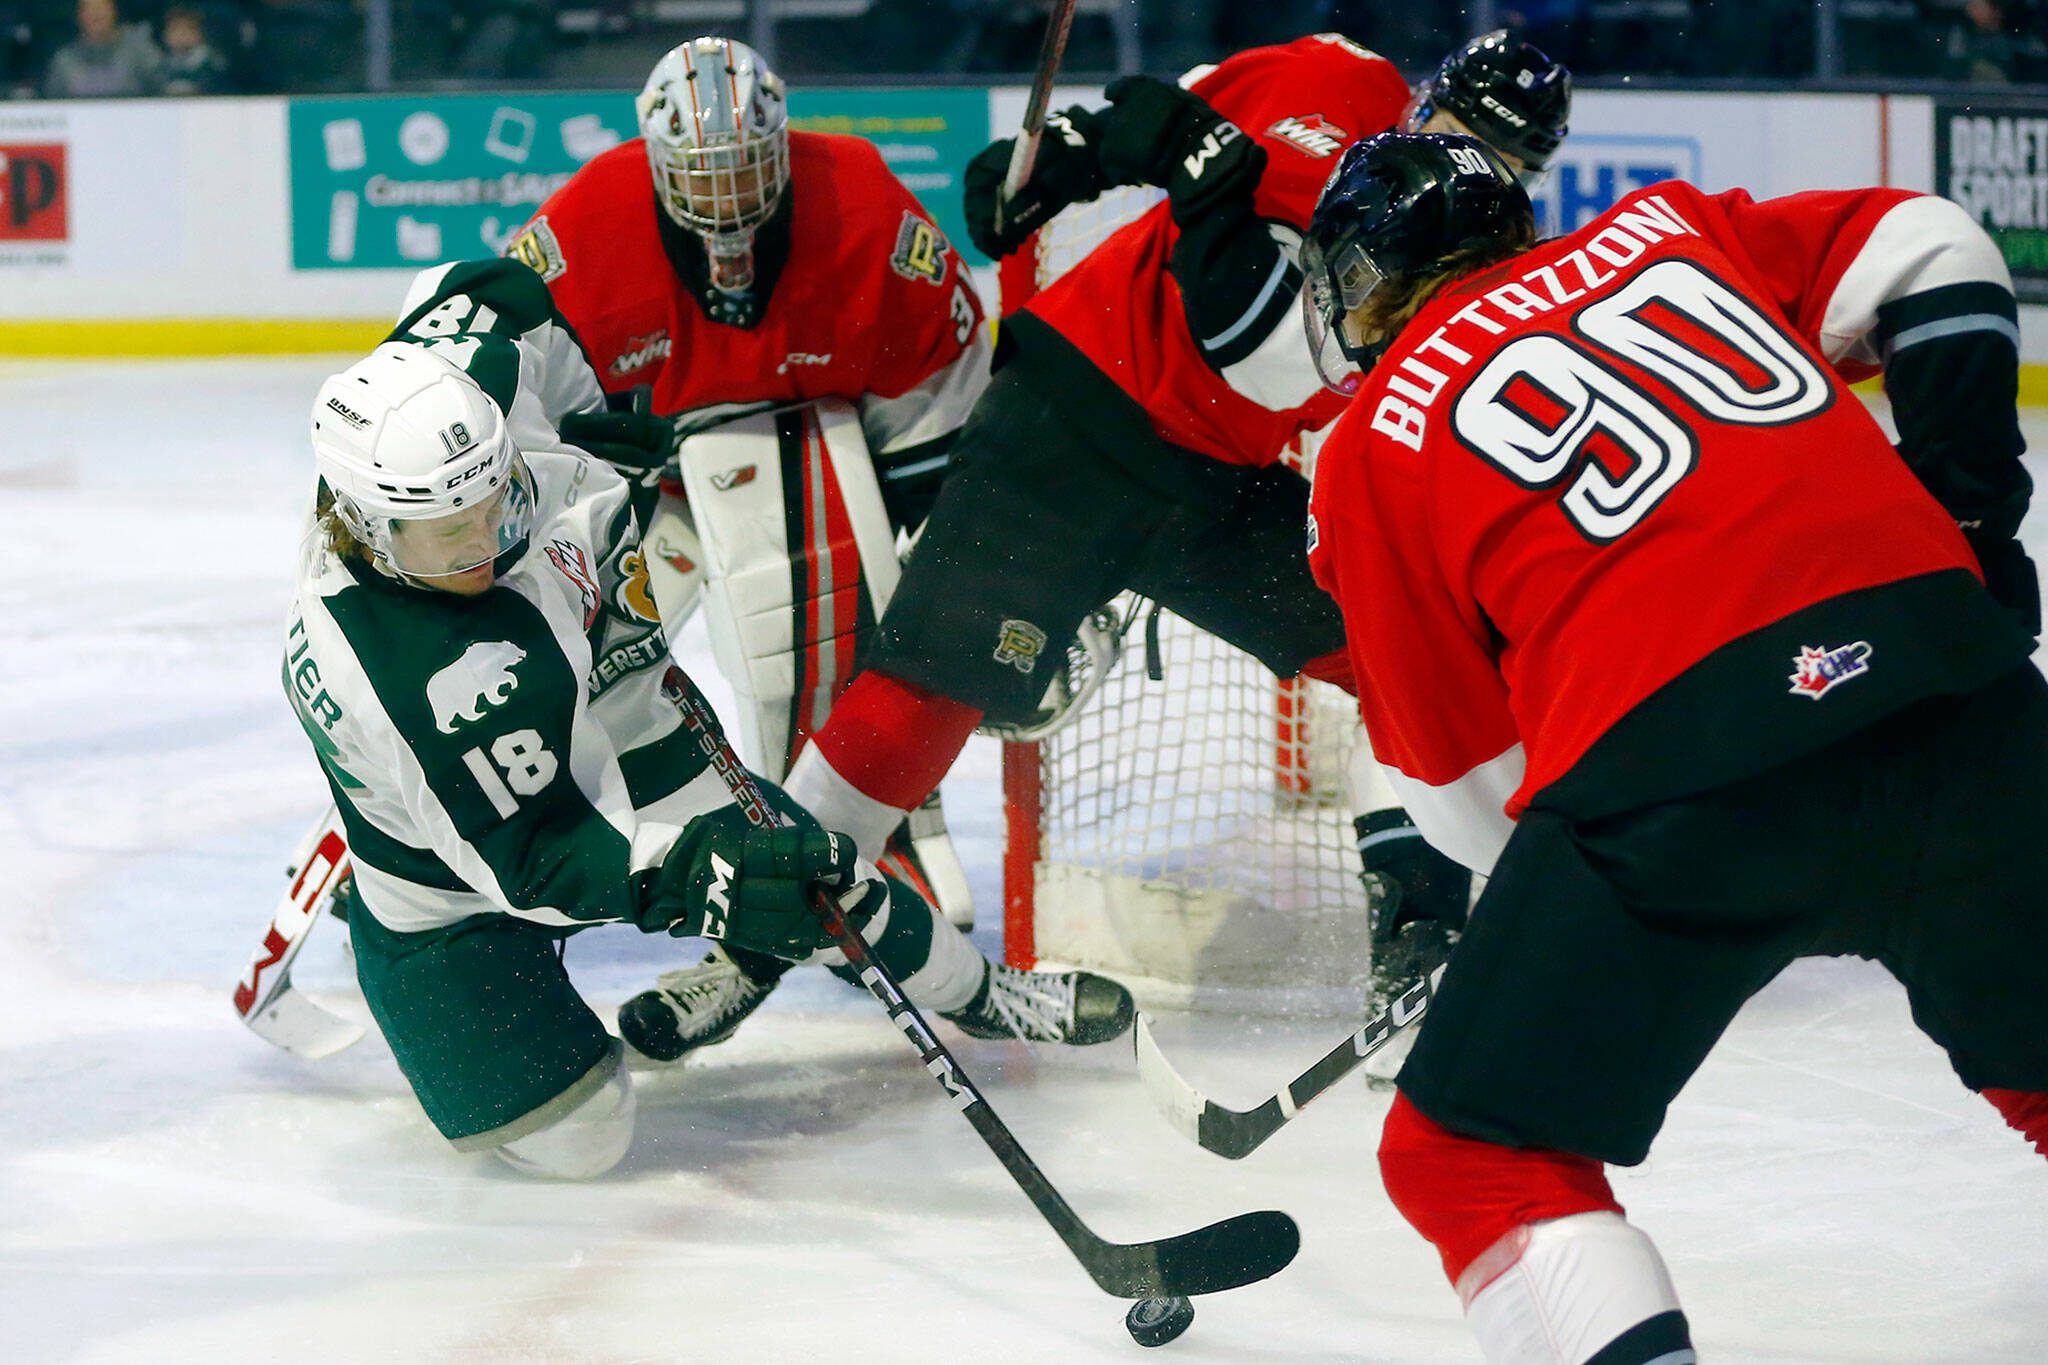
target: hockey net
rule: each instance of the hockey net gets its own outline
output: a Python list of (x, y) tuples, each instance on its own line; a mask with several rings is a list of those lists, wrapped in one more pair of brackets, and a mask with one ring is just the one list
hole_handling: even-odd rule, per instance
[[(1365, 991), (1371, 958), (1345, 781), (1358, 733), (1354, 701), (1339, 689), (1308, 679), (1280, 681), (1250, 656), (1187, 622), (1126, 594), (1111, 609), (1130, 623), (1105, 683), (1063, 728), (1036, 742), (1004, 745), (1006, 953), (1017, 966), (1045, 962), (1110, 971), (1151, 1003), (1270, 1013), (1355, 1012)], [(1011, 310), (1157, 201), (1157, 190), (1120, 190), (1060, 214), (1002, 268), (1004, 311)], [(1315, 441), (1306, 439), (1282, 458), (1306, 475), (1312, 468)]]

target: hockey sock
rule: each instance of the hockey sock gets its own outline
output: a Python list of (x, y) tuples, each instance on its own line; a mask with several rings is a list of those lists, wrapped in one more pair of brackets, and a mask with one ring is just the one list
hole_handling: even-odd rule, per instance
[(1989, 1088), (1981, 1092), (1995, 1106), (2010, 1125), (2027, 1139), (2039, 1153), (2048, 1157), (2048, 1092), (2023, 1091)]
[[(890, 878), (888, 902), (862, 931), (872, 950), (914, 1004), (936, 1013), (960, 1009), (976, 995), (986, 974), (986, 961), (966, 937), (906, 884)], [(836, 976), (858, 985), (858, 976), (836, 951), (825, 959)]]
[(1481, 1254), (1459, 1280), (1457, 1288), (1485, 1359), (1498, 1365), (1692, 1365), (1697, 1361), (1670, 1277), (1650, 1238), (1616, 1213), (1599, 1211), (1524, 1225)]
[(834, 704), (830, 716), (792, 767), (784, 788), (829, 828), (852, 835), (864, 857), (879, 858), (890, 835), (938, 784), (981, 719), (979, 710), (886, 675), (870, 671), (859, 674)]
[(1354, 696), (1359, 692), (1347, 650), (1340, 650), (1308, 661), (1300, 670), (1303, 676), (1331, 684)]
[(1488, 1361), (1520, 1365), (1685, 1365), (1694, 1360), (1685, 1321), (1666, 1271), (1648, 1237), (1626, 1222), (1598, 1161), (1571, 1153), (1509, 1147), (1457, 1134), (1432, 1120), (1398, 1092), (1383, 1130), (1379, 1159), (1388, 1195), (1403, 1216), (1437, 1247)]
[(1512, 1148), (1454, 1133), (1423, 1114), (1403, 1093), (1397, 1093), (1383, 1129), (1379, 1157), (1385, 1189), (1398, 1211), (1440, 1252), (1447, 1276), (1455, 1285), (1480, 1254), (1525, 1224), (1596, 1211), (1622, 1214), (1598, 1161), (1562, 1151)]

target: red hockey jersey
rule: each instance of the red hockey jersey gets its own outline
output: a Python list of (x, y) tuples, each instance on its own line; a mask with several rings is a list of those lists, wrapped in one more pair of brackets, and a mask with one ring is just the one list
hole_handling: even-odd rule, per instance
[[(1305, 377), (1291, 393), (1248, 396), (1206, 363), (1189, 329), (1178, 283), (1168, 268), (1178, 231), (1164, 202), (1116, 233), (1024, 306), (1027, 312), (1049, 324), (1145, 409), (1157, 434), (1169, 442), (1233, 464), (1270, 464), (1297, 433), (1325, 425), (1342, 410), (1342, 401)], [(1388, 129), (1397, 121), (1411, 92), (1392, 64), (1336, 35), (1319, 35), (1237, 54), (1193, 80), (1190, 88), (1264, 147), (1269, 157), (1255, 197), (1259, 215), (1297, 230), (1304, 228), (1339, 152), (1351, 140)]]
[(1310, 564), (1341, 606), (1372, 747), (1433, 844), (1475, 866), (1488, 866), (1519, 811), (1534, 803), (1585, 818), (1705, 789), (1789, 761), (1922, 696), (1972, 688), (2025, 659), (2032, 643), (1981, 589), (1971, 548), (1843, 382), (1871, 369), (1877, 310), (1915, 291), (2005, 277), (1994, 247), (1947, 201), (1881, 190), (1800, 195), (1758, 203), (1741, 190), (1712, 196), (1675, 181), (1634, 194), (1591, 224), (1439, 294), (1401, 331), (1320, 453), (1311, 503)]
[[(788, 255), (759, 323), (748, 329), (710, 321), (664, 252), (644, 144), (636, 138), (594, 158), (541, 207), (509, 252), (537, 270), (585, 347), (607, 393), (651, 383), (654, 411), (672, 415), (735, 404), (876, 396), (893, 400), (925, 385), (942, 412), (904, 412), (878, 434), (870, 413), (862, 412), (875, 451), (945, 435), (957, 427), (981, 382), (982, 309), (958, 255), (870, 143), (852, 136), (790, 133), (790, 241)], [(955, 366), (964, 372), (942, 393)]]

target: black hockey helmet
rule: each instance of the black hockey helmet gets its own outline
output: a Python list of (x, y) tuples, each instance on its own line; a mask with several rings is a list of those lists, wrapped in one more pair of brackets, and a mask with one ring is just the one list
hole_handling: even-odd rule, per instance
[(1500, 156), (1478, 139), (1460, 135), (1387, 132), (1355, 142), (1345, 150), (1317, 202), (1301, 246), (1305, 313), (1313, 349), (1326, 383), (1342, 392), (1348, 387), (1331, 348), (1362, 371), (1376, 359), (1376, 346), (1352, 343), (1340, 324), (1381, 285), (1431, 274), (1469, 250), (1494, 246), (1507, 250), (1533, 235), (1533, 211), (1525, 190)]
[(1523, 184), (1532, 186), (1542, 175), (1567, 133), (1571, 98), (1570, 71), (1533, 45), (1515, 38), (1504, 28), (1475, 38), (1445, 58), (1435, 74), (1419, 87), (1402, 126), (1412, 132), (1438, 111), (1450, 114), (1497, 150), (1513, 156), (1523, 164)]

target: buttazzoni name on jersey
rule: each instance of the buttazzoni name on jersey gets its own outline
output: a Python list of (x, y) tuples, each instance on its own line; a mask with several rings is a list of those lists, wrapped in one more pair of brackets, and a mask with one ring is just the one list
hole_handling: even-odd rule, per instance
[[(1647, 195), (1616, 215), (1615, 221), (1584, 244), (1554, 261), (1531, 269), (1466, 304), (1403, 357), (1394, 368), (1370, 419), (1372, 429), (1420, 452), (1423, 447), (1431, 407), (1444, 392), (1456, 371), (1472, 362), (1475, 353), (1453, 339), (1476, 330), (1491, 337), (1507, 333), (1510, 320), (1518, 322), (1577, 301), (1614, 280), (1653, 245), (1676, 236), (1700, 236), (1698, 230), (1674, 211), (1661, 195)], [(1448, 363), (1448, 370), (1438, 368), (1424, 354)]]

